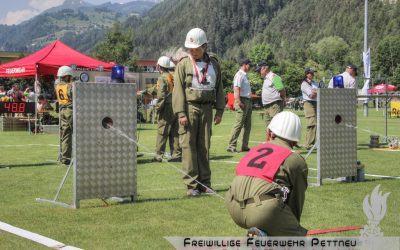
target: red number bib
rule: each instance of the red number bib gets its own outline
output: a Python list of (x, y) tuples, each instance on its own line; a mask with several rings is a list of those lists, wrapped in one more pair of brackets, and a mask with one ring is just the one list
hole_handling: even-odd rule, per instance
[(292, 152), (292, 151), (284, 147), (268, 143), (266, 143), (251, 149), (240, 161), (236, 169), (236, 176), (253, 176), (267, 181), (272, 182), (276, 173), (281, 165), (284, 161)]

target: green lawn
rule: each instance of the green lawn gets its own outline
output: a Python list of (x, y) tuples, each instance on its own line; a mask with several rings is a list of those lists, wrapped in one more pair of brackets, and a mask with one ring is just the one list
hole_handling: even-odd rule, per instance
[[(180, 172), (164, 163), (151, 163), (152, 156), (148, 154), (138, 159), (138, 193), (137, 202), (132, 204), (119, 204), (113, 201), (107, 206), (100, 200), (86, 200), (81, 202), (81, 209), (74, 210), (35, 201), (37, 197), (52, 199), (67, 168), (56, 164), (58, 137), (54, 135), (30, 135), (26, 132), (0, 132), (0, 147), (1, 151), (0, 170), (0, 221), (46, 236), (66, 244), (86, 249), (172, 249), (171, 245), (162, 237), (167, 236), (245, 236), (245, 231), (234, 224), (226, 210), (222, 199), (215, 196), (205, 196), (198, 198), (186, 198)], [(387, 204), (387, 213), (380, 225), (386, 236), (400, 236), (400, 180), (377, 178), (366, 176), (366, 181), (361, 183), (344, 183), (333, 181), (325, 181), (322, 187), (308, 187), (302, 222), (307, 229), (318, 229), (367, 224), (367, 219), (363, 212), (362, 203), (365, 196), (370, 193), (376, 185), (381, 184), (380, 191), (391, 192)], [(384, 135), (384, 121), (382, 111), (370, 110), (368, 119), (362, 116), (362, 110), (358, 110), (358, 159), (365, 164), (367, 174), (399, 176), (399, 169), (400, 152), (387, 152), (368, 149), (370, 133), (364, 130), (370, 130)], [(238, 161), (245, 153), (230, 154), (225, 151), (234, 119), (234, 112), (226, 111), (221, 124), (213, 128), (211, 155), (212, 178), (213, 186), (223, 197), (233, 177), (235, 165), (232, 161)], [(0, 230), (0, 249), (46, 249), (37, 244)], [(142, 145), (141, 152), (147, 147), (153, 150), (155, 142), (156, 124), (141, 124), (139, 141)], [(254, 146), (265, 139), (263, 122), (255, 110), (253, 117), (253, 124), (250, 146)], [(70, 176), (60, 196), (61, 201), (71, 203), (72, 195), (72, 177)], [(389, 135), (400, 135), (400, 119), (388, 119)], [(359, 230), (340, 233), (328, 234), (326, 236), (359, 236)], [(316, 154), (312, 153), (307, 160), (309, 167), (316, 169)], [(310, 177), (316, 176), (316, 171), (310, 169)], [(303, 120), (302, 112), (298, 112)], [(306, 151), (298, 151), (304, 155)], [(311, 177), (310, 182), (316, 181)]]

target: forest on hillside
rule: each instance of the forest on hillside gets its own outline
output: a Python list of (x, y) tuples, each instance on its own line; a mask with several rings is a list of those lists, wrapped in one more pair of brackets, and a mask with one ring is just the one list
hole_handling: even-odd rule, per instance
[[(289, 86), (289, 93), (294, 96), (299, 94), (299, 82), (302, 78), (304, 67), (313, 67), (318, 70), (316, 79), (328, 81), (331, 76), (342, 72), (347, 64), (353, 63), (359, 67), (359, 87), (363, 86), (362, 71), (362, 62), (364, 22), (364, 0), (321, 1), (317, 0), (258, 0), (254, 1), (240, 0), (165, 0), (150, 10), (146, 16), (138, 22), (134, 17), (124, 23), (123, 28), (133, 32), (133, 54), (137, 57), (155, 58), (182, 46), (187, 32), (194, 27), (200, 27), (206, 31), (209, 42), (209, 50), (218, 55), (221, 59), (226, 72), (234, 72), (238, 67), (235, 63), (239, 58), (248, 57), (261, 47), (268, 48), (265, 52), (274, 65), (273, 70), (281, 75)], [(372, 76), (376, 82), (385, 81), (400, 83), (400, 41), (400, 3), (391, 3), (386, 0), (369, 0), (368, 41), (372, 56)], [(253, 75), (256, 91), (259, 91), (260, 80)], [(225, 86), (229, 88), (231, 79), (225, 78)]]

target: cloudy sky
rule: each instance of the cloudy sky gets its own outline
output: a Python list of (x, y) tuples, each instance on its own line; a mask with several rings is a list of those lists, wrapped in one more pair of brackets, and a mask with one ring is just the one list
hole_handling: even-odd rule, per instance
[[(49, 8), (57, 6), (62, 4), (66, 0), (16, 0), (6, 1), (2, 0), (0, 4), (0, 24), (6, 24), (8, 25), (17, 24), (29, 19), (39, 14), (43, 11)], [(123, 3), (128, 2), (133, 0), (84, 0), (87, 2), (94, 4), (99, 4), (107, 2), (116, 2)]]

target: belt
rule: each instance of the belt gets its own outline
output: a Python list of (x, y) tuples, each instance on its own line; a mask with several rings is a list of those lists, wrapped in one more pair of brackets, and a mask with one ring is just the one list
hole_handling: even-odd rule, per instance
[(240, 96), (240, 100), (241, 99), (251, 100), (252, 99), (248, 97), (244, 97)]
[(278, 100), (267, 104), (263, 104), (263, 107), (268, 107), (276, 103), (283, 102), (282, 100)]
[[(271, 199), (276, 198), (276, 196), (271, 194), (261, 194), (259, 197), (260, 201), (263, 201)], [(248, 199), (247, 199), (244, 201), (245, 205), (249, 205), (250, 204), (255, 203), (255, 199), (254, 198), (250, 198)]]
[(189, 104), (196, 105), (202, 105), (213, 104), (213, 102), (195, 102), (192, 101), (188, 102)]
[[(278, 192), (277, 194), (262, 194), (258, 196), (253, 198), (249, 198), (245, 200), (241, 201), (239, 201), (234, 198), (232, 199), (239, 203), (241, 208), (245, 208), (246, 206), (247, 205), (252, 204), (254, 203), (263, 201), (278, 198), (279, 196)], [(258, 200), (259, 198), (259, 201)]]

